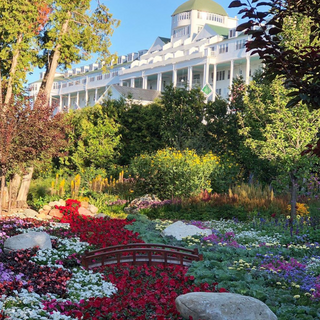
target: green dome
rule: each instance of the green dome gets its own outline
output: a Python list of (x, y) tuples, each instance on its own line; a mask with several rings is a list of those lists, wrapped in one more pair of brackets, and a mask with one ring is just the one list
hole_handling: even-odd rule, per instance
[(225, 10), (222, 6), (215, 2), (211, 0), (189, 0), (184, 3), (177, 8), (173, 14), (173, 16), (180, 13), (189, 11), (194, 10), (200, 11), (217, 14), (223, 16), (227, 16), (227, 14)]

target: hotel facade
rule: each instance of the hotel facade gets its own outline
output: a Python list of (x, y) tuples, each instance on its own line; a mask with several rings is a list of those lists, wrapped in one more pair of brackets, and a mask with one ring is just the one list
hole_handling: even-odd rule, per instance
[[(57, 73), (55, 79), (51, 93), (51, 99), (57, 100), (60, 109), (75, 109), (93, 105), (108, 97), (116, 99), (122, 96), (118, 87), (126, 87), (126, 93), (131, 91), (136, 100), (147, 103), (145, 96), (157, 96), (149, 92), (161, 92), (166, 85), (172, 84), (177, 87), (183, 87), (192, 88), (197, 86), (201, 88), (208, 100), (214, 100), (218, 96), (228, 98), (230, 88), (234, 78), (241, 75), (248, 84), (254, 72), (263, 66), (258, 56), (246, 52), (245, 44), (248, 39), (247, 35), (235, 31), (239, 20), (228, 16), (224, 8), (213, 0), (189, 0), (180, 5), (173, 13), (171, 19), (171, 34), (169, 38), (157, 37), (150, 49), (119, 56), (116, 63), (108, 68), (108, 73), (102, 73), (101, 64), (92, 64), (70, 70), (64, 73)], [(41, 79), (30, 84), (31, 95), (36, 95), (41, 83)]]

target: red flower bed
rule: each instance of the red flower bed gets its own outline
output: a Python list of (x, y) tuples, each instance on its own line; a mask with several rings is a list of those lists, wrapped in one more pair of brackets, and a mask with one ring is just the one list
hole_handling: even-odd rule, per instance
[(85, 241), (99, 248), (121, 244), (134, 243), (143, 243), (143, 241), (138, 238), (138, 234), (128, 230), (124, 229), (125, 226), (132, 223), (126, 220), (114, 219), (107, 220), (103, 218), (95, 218), (79, 215), (78, 208), (81, 206), (79, 201), (69, 199), (66, 202), (66, 206), (57, 207), (64, 215), (60, 222), (65, 223), (69, 223), (71, 232), (80, 238), (81, 241)]
[(217, 290), (217, 283), (209, 284), (205, 283), (198, 285), (194, 285), (194, 278), (186, 276), (187, 269), (179, 266), (171, 266), (167, 267), (161, 266), (136, 266), (124, 265), (99, 268), (95, 270), (104, 274), (105, 280), (113, 283), (118, 287), (118, 292), (109, 298), (91, 298), (87, 301), (82, 301), (78, 304), (63, 303), (59, 303), (52, 301), (45, 303), (47, 312), (58, 310), (62, 313), (80, 319), (134, 319), (138, 320), (149, 319), (182, 319), (175, 307), (175, 300), (178, 295), (190, 292), (214, 292), (221, 291), (225, 292), (225, 289)]

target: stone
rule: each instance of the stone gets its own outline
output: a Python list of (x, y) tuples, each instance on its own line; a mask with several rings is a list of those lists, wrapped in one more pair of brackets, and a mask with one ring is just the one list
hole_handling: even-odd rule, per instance
[(241, 294), (225, 293), (195, 292), (190, 293), (178, 296), (175, 301), (177, 309), (181, 316), (187, 319), (191, 316), (193, 320), (271, 320), (277, 320), (276, 315), (270, 310), (268, 306), (259, 300), (252, 297), (240, 295)]
[(91, 204), (89, 204), (88, 209), (89, 210), (94, 214), (97, 214), (99, 210), (97, 207)]
[(50, 216), (53, 217), (57, 217), (55, 218), (61, 219), (63, 217), (63, 213), (61, 213), (59, 209), (52, 209), (49, 213)]
[(52, 217), (45, 212), (43, 212), (39, 213), (36, 217), (37, 219), (44, 220), (48, 220), (52, 218)]
[(66, 206), (66, 201), (62, 199), (58, 199), (60, 200), (58, 201), (60, 206)]
[(78, 210), (78, 211), (80, 215), (93, 216), (93, 213), (87, 209), (83, 207), (80, 207)]
[(31, 248), (38, 246), (42, 249), (50, 249), (53, 247), (52, 246), (49, 234), (48, 234), (44, 232), (40, 232), (30, 231), (31, 232), (21, 234), (14, 236), (11, 237), (5, 240), (4, 245), (4, 251), (7, 252), (19, 250), (23, 250)]
[(106, 214), (102, 213), (99, 213), (95, 215), (95, 218), (106, 218), (107, 220), (108, 216)]
[(23, 211), (23, 215), (24, 215), (28, 218), (35, 218), (38, 214), (38, 212), (32, 209), (26, 209)]
[(43, 208), (43, 210), (49, 211), (53, 208), (52, 207), (48, 205), (44, 205)]
[(188, 237), (188, 236), (201, 235), (207, 236), (212, 234), (212, 231), (209, 229), (201, 229), (193, 225), (188, 225), (181, 221), (178, 221), (170, 225), (161, 232), (165, 236), (172, 236), (176, 238), (178, 240), (182, 240), (182, 238)]
[(55, 206), (62, 206), (62, 204), (58, 201), (52, 201), (51, 203), (50, 201), (48, 205), (52, 208), (55, 208)]
[(89, 205), (90, 204), (86, 201), (81, 201), (81, 207), (83, 207), (87, 209), (88, 209)]
[(129, 214), (134, 214), (139, 212), (139, 208), (142, 207), (148, 207), (155, 203), (161, 202), (161, 200), (156, 196), (147, 194), (143, 196), (135, 199), (131, 201), (131, 202), (128, 206), (124, 208), (124, 211)]

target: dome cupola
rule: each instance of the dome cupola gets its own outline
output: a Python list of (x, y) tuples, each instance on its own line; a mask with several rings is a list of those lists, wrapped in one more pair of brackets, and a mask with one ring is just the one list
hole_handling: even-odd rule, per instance
[(225, 10), (222, 6), (215, 2), (211, 0), (189, 0), (184, 3), (178, 7), (172, 15), (173, 16), (174, 16), (180, 13), (187, 12), (193, 10), (210, 13), (217, 14), (223, 16), (227, 16), (227, 14)]

